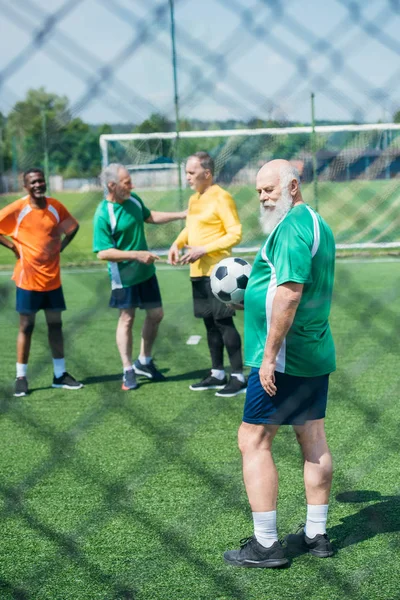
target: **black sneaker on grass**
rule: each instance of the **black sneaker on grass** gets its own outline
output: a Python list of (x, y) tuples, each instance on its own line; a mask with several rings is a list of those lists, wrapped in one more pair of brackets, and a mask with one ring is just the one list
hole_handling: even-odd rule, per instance
[(135, 373), (132, 368), (131, 370), (125, 371), (123, 377), (122, 386), (122, 390), (126, 391), (131, 390), (137, 389), (138, 385), (136, 378)]
[(15, 390), (13, 395), (16, 397), (20, 397), (24, 396), (28, 394), (28, 384), (27, 379), (24, 375), (23, 377), (17, 377), (15, 381)]
[(320, 558), (325, 558), (333, 556), (334, 553), (332, 545), (327, 534), (319, 534), (312, 538), (307, 537), (304, 530), (304, 525), (302, 525), (296, 534), (291, 534), (285, 537), (285, 541), (289, 551), (289, 553), (291, 548), (299, 549), (303, 551), (303, 553), (309, 553)]
[(221, 389), (215, 395), (219, 397), (233, 397), (246, 392), (247, 386), (247, 382), (241, 382), (237, 377), (233, 376), (225, 386)]
[(166, 378), (156, 367), (152, 359), (148, 365), (144, 365), (137, 359), (132, 367), (137, 375), (141, 375), (155, 382), (160, 382), (166, 380)]
[(199, 391), (212, 390), (216, 389), (219, 390), (223, 388), (227, 384), (227, 380), (226, 376), (222, 379), (215, 378), (210, 374), (201, 381), (197, 383), (189, 385), (189, 389), (193, 391)]
[(233, 566), (252, 568), (279, 568), (288, 566), (289, 562), (284, 553), (284, 550), (280, 541), (276, 541), (271, 547), (266, 548), (260, 544), (254, 536), (240, 540), (240, 549), (228, 551), (224, 553), (224, 561)]
[(69, 373), (65, 372), (59, 377), (54, 376), (52, 386), (54, 388), (60, 388), (74, 390), (83, 388), (83, 384), (79, 382), (72, 376)]

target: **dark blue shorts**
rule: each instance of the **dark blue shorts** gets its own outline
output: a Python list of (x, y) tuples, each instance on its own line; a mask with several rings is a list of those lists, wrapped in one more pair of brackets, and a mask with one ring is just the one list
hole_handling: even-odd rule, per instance
[(162, 306), (162, 303), (160, 291), (156, 275), (153, 275), (150, 279), (135, 285), (129, 287), (116, 289), (112, 290), (109, 306), (113, 308), (124, 309), (136, 308), (147, 309), (158, 308)]
[(19, 314), (32, 314), (42, 310), (65, 311), (66, 307), (62, 287), (49, 291), (33, 291), (27, 290), (17, 287), (16, 290), (16, 309)]
[(249, 376), (244, 409), (243, 421), (252, 424), (301, 425), (310, 420), (325, 418), (328, 391), (329, 375), (324, 375), (316, 377), (299, 377), (275, 372), (275, 381), (277, 388), (277, 394), (272, 398), (263, 388), (260, 381), (258, 368), (252, 368)]

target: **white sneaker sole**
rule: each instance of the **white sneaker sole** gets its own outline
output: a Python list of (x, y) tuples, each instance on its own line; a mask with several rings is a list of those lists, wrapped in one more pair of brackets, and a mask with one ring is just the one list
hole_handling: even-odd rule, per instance
[(23, 392), (21, 393), (14, 393), (13, 396), (16, 397), (22, 397), (27, 395), (27, 393)]
[(78, 386), (71, 386), (63, 384), (52, 384), (52, 388), (62, 389), (66, 389), (73, 390), (81, 389), (84, 387), (82, 383)]
[(138, 368), (134, 366), (133, 365), (133, 369), (135, 373), (135, 374), (144, 376), (148, 378), (149, 379), (153, 379), (153, 378), (150, 374), (146, 372), (141, 370)]
[(197, 387), (189, 386), (189, 389), (193, 391), (197, 391), (216, 390), (220, 390), (224, 388), (226, 384), (219, 386)]
[(225, 394), (216, 392), (215, 396), (222, 397), (234, 397), (241, 394), (246, 393), (246, 389), (248, 388), (244, 388), (234, 393)]

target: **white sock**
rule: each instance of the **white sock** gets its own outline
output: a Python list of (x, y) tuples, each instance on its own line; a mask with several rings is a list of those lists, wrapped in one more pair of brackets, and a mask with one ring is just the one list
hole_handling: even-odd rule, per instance
[(62, 376), (66, 371), (65, 363), (65, 359), (64, 358), (58, 359), (54, 359), (53, 357), (53, 368), (55, 377), (58, 378)]
[(123, 369), (124, 373), (125, 373), (132, 370), (132, 366), (128, 367), (124, 367)]
[(217, 378), (215, 379), (223, 380), (225, 376), (225, 370), (211, 369), (211, 373), (212, 377)]
[(278, 540), (276, 524), (276, 510), (272, 511), (262, 512), (253, 512), (254, 533), (257, 540), (261, 545), (267, 548), (271, 546)]
[(16, 366), (16, 377), (26, 377), (28, 365), (26, 364), (18, 363), (17, 361)]
[(233, 377), (236, 377), (240, 382), (244, 383), (245, 381), (244, 375), (241, 373), (231, 373), (232, 378)]
[(148, 365), (152, 361), (152, 357), (148, 357), (141, 355), (139, 355), (138, 359), (141, 364), (144, 365)]
[(311, 505), (307, 504), (307, 519), (305, 529), (305, 533), (308, 538), (313, 539), (317, 534), (326, 534), (326, 526), (328, 510), (328, 504), (324, 505)]

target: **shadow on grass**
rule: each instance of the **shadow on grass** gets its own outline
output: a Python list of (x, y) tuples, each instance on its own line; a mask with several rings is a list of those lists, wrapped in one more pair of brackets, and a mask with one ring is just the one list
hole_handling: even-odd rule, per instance
[(396, 532), (400, 531), (400, 496), (382, 496), (378, 491), (359, 490), (361, 491), (344, 492), (337, 495), (336, 500), (342, 503), (359, 503), (374, 502), (374, 503), (360, 509), (357, 513), (348, 516), (341, 519), (341, 523), (329, 529), (329, 534), (334, 543), (336, 548), (341, 549), (364, 541), (372, 538), (379, 534)]
[[(340, 493), (336, 496), (336, 500), (341, 503), (360, 503), (375, 502), (362, 508), (356, 513), (342, 518), (341, 523), (327, 529), (335, 551), (363, 542), (380, 534), (396, 532), (400, 531), (400, 496), (382, 496), (378, 491), (361, 490)], [(307, 552), (302, 543), (302, 535), (292, 534), (286, 537), (287, 549), (286, 555), (291, 559)]]

